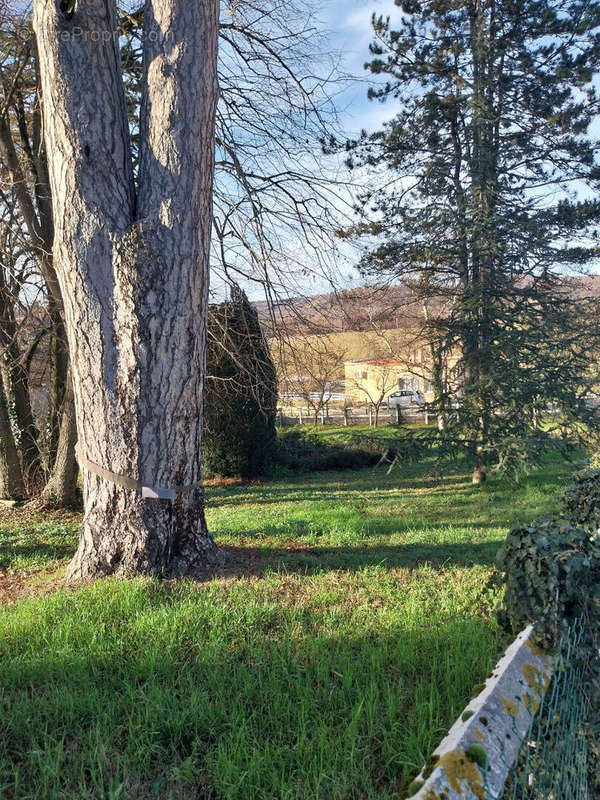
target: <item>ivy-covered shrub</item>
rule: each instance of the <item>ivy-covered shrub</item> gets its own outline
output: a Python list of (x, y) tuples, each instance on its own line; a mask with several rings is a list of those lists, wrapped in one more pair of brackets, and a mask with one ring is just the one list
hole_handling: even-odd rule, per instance
[(562, 516), (580, 525), (596, 530), (600, 527), (600, 468), (584, 470), (576, 475), (573, 484), (564, 490), (559, 500), (559, 508)]
[(537, 634), (547, 647), (552, 647), (561, 631), (583, 613), (600, 623), (600, 536), (569, 520), (554, 520), (546, 519), (513, 528), (498, 553), (497, 560), (498, 568), (504, 573), (505, 593), (501, 621), (515, 633), (531, 622), (537, 623)]
[(257, 313), (242, 290), (233, 286), (230, 301), (211, 307), (209, 314), (204, 402), (203, 464), (206, 471), (220, 476), (250, 478), (262, 475), (270, 469), (276, 448), (275, 420), (277, 396), (276, 372), (266, 341), (262, 333)]
[(376, 465), (380, 460), (381, 456), (377, 451), (352, 445), (348, 446), (330, 444), (315, 434), (307, 434), (297, 429), (280, 430), (276, 460), (279, 465), (296, 472), (350, 469), (357, 469)]
[(600, 534), (598, 530), (600, 515), (600, 469), (580, 471), (558, 498), (559, 514), (556, 519), (539, 519), (528, 525), (521, 525), (512, 529), (497, 556), (497, 567), (504, 577), (505, 587), (503, 621), (515, 631), (520, 630), (526, 623), (536, 622), (540, 635), (551, 646), (561, 629), (583, 613), (597, 624), (593, 630), (600, 631)]

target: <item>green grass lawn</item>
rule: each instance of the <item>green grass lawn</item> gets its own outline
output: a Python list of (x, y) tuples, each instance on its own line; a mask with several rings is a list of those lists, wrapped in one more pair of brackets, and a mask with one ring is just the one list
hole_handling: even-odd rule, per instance
[(495, 478), (477, 490), (468, 483), (468, 470), (457, 467), (441, 481), (432, 476), (430, 464), (410, 465), (387, 476), (383, 469), (305, 475), (254, 485), (208, 488), (208, 521), (214, 536), (230, 553), (224, 571), (206, 582), (161, 583), (151, 580), (105, 580), (76, 591), (54, 587), (76, 542), (77, 519), (68, 515), (41, 519), (20, 511), (0, 512), (0, 592), (4, 581), (5, 597), (34, 593), (0, 608), (0, 797), (10, 799), (130, 798), (356, 800), (397, 798), (493, 665), (503, 642), (493, 619), (494, 593), (486, 587), (496, 551), (511, 524), (554, 509), (554, 495), (574, 465), (549, 463), (517, 488)]

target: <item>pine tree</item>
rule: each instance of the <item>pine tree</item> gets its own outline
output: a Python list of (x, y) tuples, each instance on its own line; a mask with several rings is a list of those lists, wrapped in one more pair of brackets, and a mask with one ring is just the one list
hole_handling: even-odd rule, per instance
[(263, 474), (271, 463), (276, 443), (275, 420), (277, 393), (276, 372), (267, 344), (262, 332), (257, 312), (241, 289), (235, 285), (231, 288), (231, 299), (210, 309), (207, 354), (207, 375), (205, 387), (203, 458), (206, 469), (223, 476), (255, 477)]
[(564, 0), (396, 0), (402, 11), (399, 29), (393, 30), (389, 18), (373, 17), (376, 42), (371, 46), (372, 60), (366, 66), (373, 74), (389, 76), (387, 82), (370, 92), (372, 98), (400, 100), (401, 110), (383, 131), (354, 145), (363, 163), (384, 168), (387, 186), (365, 195), (363, 212), (375, 214), (356, 227), (360, 233), (381, 236), (380, 242), (363, 257), (362, 268), (367, 273), (421, 282), (445, 309), (443, 339), (445, 352), (459, 352), (459, 396), (440, 399), (446, 409), (450, 398), (458, 408), (444, 434), (464, 443), (475, 460), (474, 482), (485, 480), (486, 463), (504, 461), (515, 448), (535, 435), (540, 413), (552, 402), (560, 406), (563, 423), (586, 415), (584, 395), (591, 381), (590, 350), (598, 341), (598, 315), (592, 298), (574, 297), (573, 285), (560, 276), (589, 264), (598, 254), (595, 227), (600, 217), (600, 203), (585, 191), (597, 189), (600, 174), (596, 146), (588, 131), (599, 104), (593, 81), (600, 53), (600, 3)]

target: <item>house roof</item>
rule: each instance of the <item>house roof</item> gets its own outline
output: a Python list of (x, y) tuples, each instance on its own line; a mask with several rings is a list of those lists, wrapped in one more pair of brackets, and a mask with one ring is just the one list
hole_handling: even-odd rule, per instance
[(401, 360), (397, 358), (389, 357), (380, 357), (378, 358), (371, 358), (344, 362), (345, 364), (352, 365), (350, 364), (359, 365), (363, 364), (366, 365), (385, 366), (389, 367), (398, 366), (405, 366), (410, 363), (410, 359), (405, 359)]

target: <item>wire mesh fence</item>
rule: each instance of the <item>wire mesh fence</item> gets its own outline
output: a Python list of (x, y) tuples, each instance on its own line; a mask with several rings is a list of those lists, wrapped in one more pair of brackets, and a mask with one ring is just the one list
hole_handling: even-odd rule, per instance
[(585, 635), (585, 622), (580, 619), (573, 623), (562, 637), (557, 648), (556, 661), (551, 684), (539, 700), (540, 704), (522, 744), (517, 761), (509, 773), (502, 800), (593, 800), (594, 795), (588, 781), (589, 767), (586, 725), (591, 715), (591, 704), (589, 688), (589, 664), (580, 645)]

